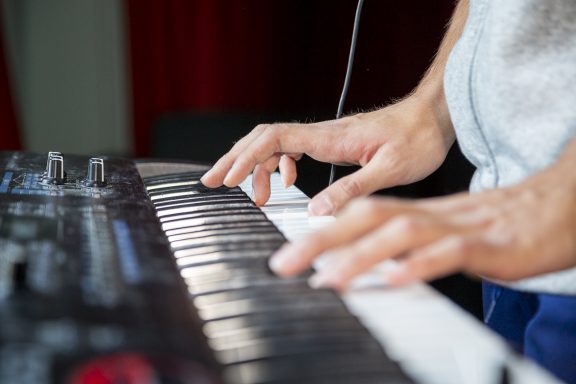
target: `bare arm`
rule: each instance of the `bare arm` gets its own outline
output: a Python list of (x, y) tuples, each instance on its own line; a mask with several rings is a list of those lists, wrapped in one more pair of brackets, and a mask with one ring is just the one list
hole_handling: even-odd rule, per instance
[(576, 162), (576, 138), (573, 138), (558, 161), (547, 169), (515, 186), (472, 195), (462, 194), (446, 197), (415, 201), (379, 198), (368, 198), (357, 200), (348, 206), (338, 219), (325, 228), (293, 244), (286, 244), (271, 260), (271, 268), (283, 276), (296, 274), (310, 267), (313, 260), (323, 252), (330, 251), (330, 260), (311, 280), (312, 286), (344, 289), (355, 276), (388, 259), (398, 259), (398, 268), (385, 272), (383, 280), (392, 285), (401, 285), (417, 280), (428, 280), (459, 271), (505, 281), (510, 281), (576, 266), (576, 174), (573, 169)]
[(457, 5), (447, 33), (431, 66), (414, 92), (398, 103), (376, 111), (313, 124), (282, 124), (260, 125), (240, 141), (202, 178), (202, 182), (209, 187), (216, 187), (224, 184), (231, 187), (238, 185), (253, 171), (255, 201), (259, 206), (268, 201), (270, 173), (279, 167), (285, 184), (291, 185), (297, 177), (295, 162), (305, 153), (317, 160), (341, 164), (353, 164), (363, 166), (358, 172), (339, 180), (312, 199), (309, 209), (312, 214), (331, 214), (339, 210), (352, 198), (369, 194), (379, 189), (417, 181), (427, 176), (440, 166), (455, 138), (443, 92), (443, 73), (449, 53), (462, 32), (468, 14), (468, 0), (461, 0)]

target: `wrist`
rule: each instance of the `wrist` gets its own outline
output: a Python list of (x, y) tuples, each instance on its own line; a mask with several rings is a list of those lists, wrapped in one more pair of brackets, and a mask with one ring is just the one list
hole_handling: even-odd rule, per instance
[(429, 126), (438, 131), (442, 136), (446, 145), (449, 147), (454, 143), (456, 137), (444, 92), (443, 86), (432, 86), (429, 83), (428, 86), (420, 87), (408, 98), (415, 108), (414, 113), (423, 120), (420, 125)]

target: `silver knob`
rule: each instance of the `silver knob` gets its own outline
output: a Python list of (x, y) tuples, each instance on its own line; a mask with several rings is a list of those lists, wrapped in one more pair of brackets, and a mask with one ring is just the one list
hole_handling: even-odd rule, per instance
[(65, 179), (64, 166), (64, 160), (61, 154), (50, 153), (48, 158), (47, 167), (45, 178), (46, 182), (54, 184), (59, 184), (63, 183)]
[(48, 170), (50, 162), (51, 157), (54, 155), (58, 156), (62, 156), (62, 154), (63, 153), (59, 152), (50, 151), (49, 153), (48, 151), (47, 161), (45, 171), (44, 170), (43, 176), (45, 176), (48, 174)]
[(101, 186), (105, 185), (105, 179), (104, 160), (101, 158), (90, 158), (89, 160), (87, 177), (86, 181), (86, 185), (91, 186)]

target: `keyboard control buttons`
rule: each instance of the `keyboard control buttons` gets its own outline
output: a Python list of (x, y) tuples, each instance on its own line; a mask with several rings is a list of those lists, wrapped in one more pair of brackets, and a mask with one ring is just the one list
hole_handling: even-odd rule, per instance
[(60, 152), (49, 152), (48, 156), (46, 170), (42, 182), (45, 184), (63, 184), (65, 181), (64, 162), (64, 158)]
[(88, 164), (87, 177), (85, 181), (85, 185), (91, 187), (101, 187), (106, 184), (105, 175), (104, 164), (104, 160), (101, 158), (90, 158)]

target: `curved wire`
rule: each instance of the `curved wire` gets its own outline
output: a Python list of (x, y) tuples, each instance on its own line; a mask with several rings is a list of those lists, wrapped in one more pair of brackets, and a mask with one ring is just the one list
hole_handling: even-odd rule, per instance
[[(341, 118), (350, 82), (351, 74), (353, 65), (360, 20), (360, 17), (364, 1), (365, 0), (359, 0), (357, 5), (353, 29), (351, 45), (349, 53), (348, 61), (344, 84), (340, 98), (336, 115), (336, 119)], [(335, 175), (335, 165), (331, 164), (330, 176), (328, 185), (330, 186), (333, 183)]]

